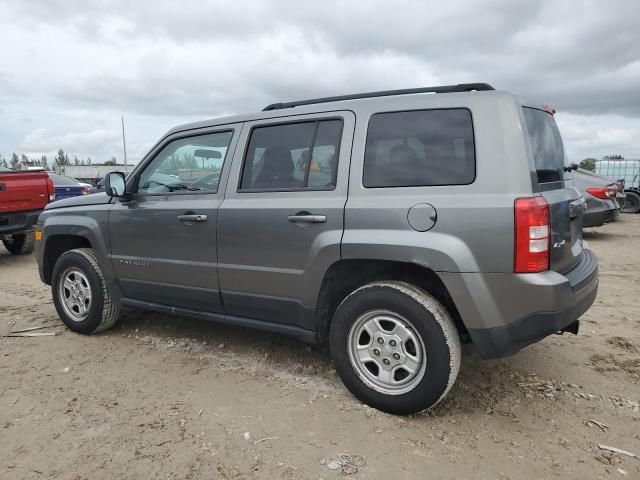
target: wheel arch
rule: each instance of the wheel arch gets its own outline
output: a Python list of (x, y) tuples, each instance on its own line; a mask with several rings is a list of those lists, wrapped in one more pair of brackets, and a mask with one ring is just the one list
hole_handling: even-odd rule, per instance
[(93, 248), (91, 242), (86, 236), (75, 234), (59, 234), (48, 235), (44, 246), (42, 267), (43, 271), (43, 279), (45, 283), (50, 285), (54, 266), (61, 255), (68, 251), (79, 248)]
[(326, 272), (319, 292), (316, 310), (317, 340), (322, 343), (327, 342), (329, 330), (335, 311), (343, 300), (352, 292), (362, 286), (375, 281), (388, 280), (403, 281), (417, 286), (427, 291), (443, 304), (450, 314), (463, 341), (468, 340), (468, 334), (457, 308), (447, 288), (435, 271), (427, 267), (410, 262), (372, 259), (342, 259), (332, 264)]

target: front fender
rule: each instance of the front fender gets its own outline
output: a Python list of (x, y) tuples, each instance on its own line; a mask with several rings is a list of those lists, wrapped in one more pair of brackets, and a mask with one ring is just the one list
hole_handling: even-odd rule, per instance
[(109, 257), (110, 248), (108, 226), (108, 209), (80, 208), (74, 209), (49, 210), (42, 213), (38, 220), (37, 230), (41, 232), (41, 240), (37, 242), (36, 253), (41, 279), (45, 281), (44, 265), (48, 242), (55, 241), (55, 237), (63, 235), (79, 237), (87, 240), (95, 252), (100, 268), (113, 296), (120, 298), (120, 292)]

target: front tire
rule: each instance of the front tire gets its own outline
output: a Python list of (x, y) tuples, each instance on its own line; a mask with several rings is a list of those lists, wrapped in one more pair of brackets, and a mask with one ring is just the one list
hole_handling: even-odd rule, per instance
[(433, 407), (445, 397), (455, 381), (461, 364), (461, 349), (459, 337), (454, 323), (446, 309), (432, 296), (425, 291), (411, 284), (395, 281), (381, 281), (366, 285), (354, 291), (338, 307), (331, 325), (329, 339), (331, 354), (337, 371), (345, 385), (358, 399), (375, 408), (392, 414), (413, 414)]
[(52, 294), (55, 307), (60, 318), (69, 329), (77, 333), (88, 334), (96, 333), (112, 327), (118, 319), (119, 311), (118, 307), (113, 301), (93, 250), (88, 248), (81, 248), (65, 252), (57, 261), (54, 267), (52, 277)]
[(22, 234), (16, 234), (10, 235), (8, 239), (3, 239), (2, 241), (6, 249), (13, 255), (25, 255), (33, 252), (34, 248), (35, 235), (33, 231), (29, 231)]

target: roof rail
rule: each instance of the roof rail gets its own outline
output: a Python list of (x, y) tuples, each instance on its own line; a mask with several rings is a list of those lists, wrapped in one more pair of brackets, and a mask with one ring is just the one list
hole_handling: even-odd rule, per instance
[(413, 94), (420, 93), (447, 93), (495, 90), (492, 86), (486, 83), (464, 83), (464, 84), (406, 89), (391, 90), (327, 97), (289, 102), (271, 104), (264, 108), (263, 111), (277, 110), (299, 106), (347, 100), (389, 96)]

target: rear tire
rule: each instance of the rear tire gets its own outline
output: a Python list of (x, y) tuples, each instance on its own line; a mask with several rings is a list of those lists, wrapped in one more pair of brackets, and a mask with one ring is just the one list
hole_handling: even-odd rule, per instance
[(622, 213), (636, 213), (640, 212), (640, 196), (638, 193), (627, 191), (626, 193), (625, 191), (626, 197), (625, 203), (621, 210)]
[(337, 371), (345, 385), (358, 399), (375, 408), (393, 414), (413, 414), (433, 407), (445, 397), (454, 383), (460, 368), (461, 358), (460, 340), (454, 323), (446, 309), (432, 296), (425, 291), (411, 284), (395, 281), (381, 281), (368, 284), (354, 291), (339, 306), (334, 316), (330, 329), (329, 339), (331, 354)]
[(65, 325), (74, 332), (85, 334), (93, 334), (110, 328), (116, 323), (119, 313), (119, 308), (113, 301), (94, 252), (89, 248), (81, 248), (65, 252), (57, 261), (52, 272), (52, 293), (54, 304), (58, 314)]
[(10, 235), (8, 239), (3, 239), (2, 242), (7, 250), (14, 255), (25, 255), (33, 252), (34, 249), (35, 233), (31, 230), (22, 234), (16, 234)]

